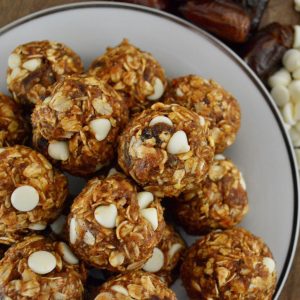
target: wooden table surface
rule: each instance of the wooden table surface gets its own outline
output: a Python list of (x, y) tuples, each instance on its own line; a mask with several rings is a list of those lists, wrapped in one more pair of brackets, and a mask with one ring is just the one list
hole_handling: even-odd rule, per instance
[[(62, 4), (78, 2), (84, 2), (80, 0), (0, 0), (0, 28), (8, 23), (28, 14), (45, 8)], [(277, 21), (284, 24), (300, 24), (300, 15), (293, 10), (293, 0), (270, 0), (268, 7), (262, 21), (262, 25), (267, 24), (273, 21)], [(299, 242), (296, 254), (290, 274), (280, 297), (279, 300), (300, 300), (300, 278), (298, 281), (298, 275), (300, 271), (300, 244)]]

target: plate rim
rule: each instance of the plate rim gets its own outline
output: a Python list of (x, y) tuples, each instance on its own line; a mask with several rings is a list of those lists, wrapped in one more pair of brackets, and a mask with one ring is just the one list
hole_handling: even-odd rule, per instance
[(148, 13), (167, 19), (189, 29), (207, 40), (216, 47), (218, 48), (233, 61), (238, 64), (248, 77), (258, 89), (272, 112), (279, 128), (285, 144), (286, 150), (288, 154), (290, 166), (293, 179), (294, 201), (293, 227), (292, 229), (289, 247), (287, 253), (283, 267), (281, 276), (278, 279), (274, 299), (278, 299), (288, 277), (295, 255), (298, 242), (299, 232), (299, 214), (300, 212), (299, 175), (294, 150), (289, 136), (285, 128), (283, 120), (275, 103), (265, 86), (257, 76), (243, 60), (227, 46), (222, 42), (204, 30), (191, 23), (190, 22), (164, 11), (139, 5), (120, 2), (100, 1), (84, 1), (86, 2), (72, 3), (59, 5), (40, 10), (15, 20), (0, 28), (0, 37), (5, 33), (23, 24), (42, 17), (69, 10), (91, 8), (119, 8), (139, 11)]

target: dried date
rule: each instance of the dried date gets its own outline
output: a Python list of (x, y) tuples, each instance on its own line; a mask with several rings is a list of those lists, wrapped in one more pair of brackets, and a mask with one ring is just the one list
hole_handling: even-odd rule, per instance
[(291, 26), (283, 25), (276, 23), (272, 23), (267, 26), (261, 30), (245, 45), (245, 49), (243, 55), (244, 58), (247, 63), (256, 73), (262, 80), (266, 80), (269, 75), (273, 72), (281, 61), (282, 57), (286, 50), (292, 47), (293, 41), (293, 29)]
[(239, 43), (245, 42), (247, 40), (250, 29), (251, 21), (247, 11), (237, 4), (229, 0), (199, 0), (197, 1), (188, 1), (179, 8), (179, 9), (183, 16), (197, 25), (216, 35), (221, 38), (230, 42)]

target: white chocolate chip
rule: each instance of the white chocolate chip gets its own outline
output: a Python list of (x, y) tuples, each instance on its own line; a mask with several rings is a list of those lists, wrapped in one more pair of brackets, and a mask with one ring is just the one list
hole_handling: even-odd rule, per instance
[(225, 156), (221, 154), (218, 154), (214, 156), (214, 160), (225, 160)]
[(285, 67), (289, 72), (293, 72), (295, 70), (300, 67), (300, 51), (299, 51), (295, 49), (290, 49), (285, 52), (285, 53), (282, 60), (283, 64)]
[(294, 102), (300, 102), (300, 80), (295, 80), (291, 82), (291, 83), (288, 87), (290, 94), (291, 97)]
[(176, 243), (172, 245), (168, 252), (168, 256), (170, 260), (171, 260), (176, 253), (183, 247), (180, 243)]
[(28, 265), (32, 271), (38, 274), (42, 275), (50, 273), (51, 271), (55, 269), (56, 265), (56, 260), (55, 256), (51, 253), (47, 251), (37, 251), (33, 253), (28, 257)]
[(38, 205), (39, 201), (39, 194), (35, 188), (31, 186), (27, 185), (26, 185), (18, 187), (14, 190), (11, 196), (11, 203), (13, 207), (19, 211), (23, 212), (27, 212), (32, 210)]
[(154, 126), (156, 124), (160, 123), (164, 123), (170, 126), (173, 126), (173, 122), (167, 117), (163, 116), (157, 116), (155, 117), (150, 121), (149, 126)]
[(167, 149), (168, 153), (173, 154), (178, 154), (185, 153), (189, 151), (190, 151), (190, 145), (189, 147), (187, 136), (185, 132), (181, 130), (176, 132), (175, 132), (168, 142)]
[(115, 168), (111, 168), (108, 173), (107, 177), (109, 177), (119, 173)]
[(199, 122), (200, 126), (203, 126), (201, 127), (205, 126), (205, 118), (201, 116), (199, 116)]
[(40, 231), (44, 230), (47, 226), (47, 224), (43, 223), (33, 223), (35, 224), (31, 224), (27, 227), (32, 230)]
[(156, 208), (144, 208), (146, 209), (141, 209), (141, 215), (148, 221), (149, 221), (154, 231), (155, 230), (156, 230), (158, 226), (158, 217)]
[(62, 215), (60, 215), (50, 226), (51, 230), (56, 234), (58, 235), (62, 233), (65, 225), (66, 223), (66, 216)]
[(300, 78), (300, 68), (296, 69), (292, 74), (292, 75), (294, 79), (299, 80)]
[(287, 86), (290, 84), (291, 80), (291, 76), (289, 72), (284, 68), (282, 68), (269, 77), (268, 82), (269, 86), (272, 88), (279, 85), (283, 86)]
[(184, 94), (180, 88), (177, 88), (176, 91), (176, 96), (181, 97), (185, 96), (184, 95)]
[[(294, 28), (294, 39), (293, 48), (299, 48), (300, 46), (300, 27), (299, 25), (295, 25)], [(299, 4), (300, 6), (300, 2), (299, 0)]]
[(127, 289), (120, 285), (115, 285), (111, 287), (111, 291), (112, 290), (125, 296), (129, 296), (129, 294), (127, 290)]
[(40, 67), (41, 63), (41, 59), (36, 58), (32, 59), (31, 59), (23, 63), (22, 67), (30, 71), (34, 71), (38, 68)]
[(152, 255), (143, 266), (143, 270), (147, 272), (158, 272), (163, 267), (164, 263), (164, 255), (162, 251), (159, 248), (155, 247)]
[(107, 205), (102, 205), (97, 207), (94, 212), (94, 216), (97, 222), (101, 225), (106, 228), (114, 228), (116, 225), (116, 220), (118, 213), (117, 208), (114, 204), (111, 204)]
[(88, 230), (87, 230), (84, 235), (84, 238), (83, 239), (86, 244), (91, 245), (91, 246), (95, 244), (95, 238), (93, 234)]
[(68, 159), (70, 154), (69, 155), (69, 151), (68, 142), (64, 141), (51, 141), (49, 144), (48, 148), (48, 152), (49, 156), (53, 158), (53, 159), (60, 160), (64, 161)]
[(140, 209), (144, 209), (148, 207), (150, 203), (152, 203), (154, 199), (154, 197), (152, 193), (151, 192), (143, 191), (144, 192), (140, 192), (137, 194), (137, 198)]
[(59, 242), (58, 247), (59, 251), (63, 258), (65, 262), (66, 262), (70, 264), (75, 265), (79, 263), (79, 262), (78, 258), (74, 255), (70, 248), (67, 244), (63, 242)]
[(75, 218), (72, 218), (70, 221), (70, 226), (69, 231), (70, 229), (69, 235), (70, 243), (74, 244), (76, 242), (77, 238), (77, 230), (76, 232), (77, 223)]
[(21, 60), (20, 56), (17, 54), (13, 53), (9, 56), (8, 60), (8, 64), (9, 68), (14, 69), (20, 66)]
[(161, 79), (156, 77), (154, 80), (154, 87), (153, 85), (154, 90), (153, 94), (147, 97), (148, 100), (152, 100), (154, 101), (160, 99), (164, 92), (164, 86), (161, 80), (159, 80)]
[(294, 0), (294, 9), (298, 12), (300, 12), (300, 0)]
[(101, 119), (96, 119), (90, 122), (89, 125), (92, 131), (95, 135), (95, 138), (99, 141), (101, 141), (105, 139), (109, 133), (109, 132), (111, 129), (111, 122), (107, 119), (99, 118)]
[(271, 94), (276, 104), (280, 107), (284, 106), (290, 99), (290, 95), (289, 90), (284, 86), (278, 85), (274, 87), (273, 87), (271, 91)]
[(18, 76), (21, 72), (21, 69), (18, 67), (17, 67), (13, 69), (10, 75), (10, 81), (18, 77)]
[(275, 263), (273, 259), (269, 257), (264, 257), (263, 259), (263, 263), (267, 268), (270, 273), (273, 273), (275, 270)]
[(293, 105), (291, 102), (287, 102), (289, 103), (285, 104), (282, 110), (282, 114), (285, 122), (290, 125), (295, 125), (296, 121), (294, 116)]
[(59, 292), (55, 292), (53, 296), (53, 300), (67, 300), (66, 296), (65, 295), (65, 294)]
[(4, 152), (5, 150), (5, 148), (0, 147), (0, 153)]

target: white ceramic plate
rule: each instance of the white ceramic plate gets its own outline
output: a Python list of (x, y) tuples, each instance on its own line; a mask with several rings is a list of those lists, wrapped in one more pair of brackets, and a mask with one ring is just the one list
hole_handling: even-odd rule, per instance
[[(108, 46), (115, 46), (126, 36), (133, 43), (150, 52), (157, 58), (166, 70), (168, 76), (172, 77), (192, 73), (215, 79), (235, 95), (241, 104), (242, 114), (242, 125), (236, 142), (226, 153), (241, 169), (246, 180), (249, 195), (250, 211), (242, 225), (265, 240), (273, 252), (277, 265), (279, 279), (275, 298), (277, 298), (283, 286), (290, 268), (298, 236), (298, 182), (293, 151), (277, 109), (262, 84), (246, 65), (231, 51), (211, 36), (187, 22), (165, 13), (143, 7), (107, 2), (95, 2), (62, 6), (42, 11), (19, 20), (3, 28), (0, 32), (0, 90), (6, 93), (5, 74), (9, 53), (18, 45), (29, 41), (47, 39), (64, 42), (82, 56), (86, 66)], [(179, 280), (173, 285), (179, 300), (188, 299)], [(75, 192), (81, 191), (73, 178), (71, 189)], [(189, 244), (194, 238), (184, 235)]]

